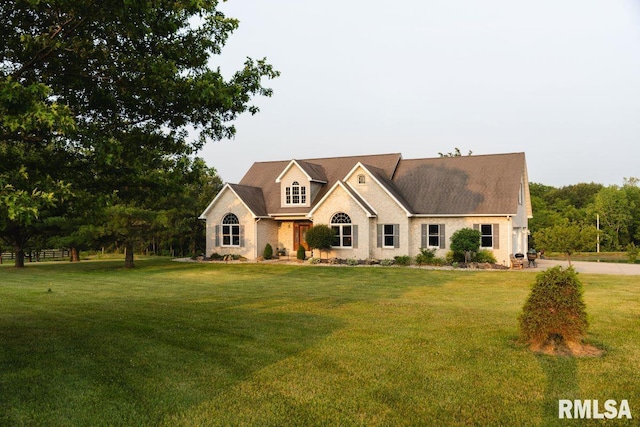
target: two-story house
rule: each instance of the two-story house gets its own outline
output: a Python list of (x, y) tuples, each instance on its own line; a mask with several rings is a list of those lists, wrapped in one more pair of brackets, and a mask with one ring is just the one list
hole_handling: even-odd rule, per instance
[(315, 224), (328, 224), (336, 235), (329, 257), (365, 259), (385, 259), (400, 255), (416, 256), (421, 248), (435, 248), (439, 257), (449, 251), (450, 237), (455, 231), (465, 227), (478, 229), (481, 233), (481, 248), (491, 250), (499, 262), (508, 265), (511, 254), (527, 251), (528, 221), (532, 216), (525, 153), (505, 154), (417, 159), (403, 159), (400, 154), (372, 155), (254, 163), (239, 184), (226, 184), (199, 218), (206, 220), (207, 254), (237, 254), (253, 260), (261, 255), (268, 242), (275, 249), (284, 249), (287, 254), (294, 254), (300, 244), (309, 250), (305, 240), (306, 231)]

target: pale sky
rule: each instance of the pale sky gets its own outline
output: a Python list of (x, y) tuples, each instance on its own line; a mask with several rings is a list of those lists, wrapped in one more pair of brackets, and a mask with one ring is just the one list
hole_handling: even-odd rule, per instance
[(530, 181), (558, 187), (583, 182), (621, 185), (624, 177), (640, 177), (640, 0), (392, 0), (326, 0), (322, 2), (297, 0), (230, 0), (219, 7), (228, 16), (240, 19), (240, 25), (214, 63), (226, 74), (241, 68), (246, 57), (265, 58), (282, 74), (278, 79), (264, 83), (275, 91), (272, 97), (254, 99), (261, 110), (257, 115), (244, 114), (235, 123), (238, 132), (233, 140), (210, 142), (200, 154), (226, 182), (238, 182), (253, 162), (400, 152), (404, 158), (427, 158), (459, 148), (464, 153), (482, 154), (526, 152)]

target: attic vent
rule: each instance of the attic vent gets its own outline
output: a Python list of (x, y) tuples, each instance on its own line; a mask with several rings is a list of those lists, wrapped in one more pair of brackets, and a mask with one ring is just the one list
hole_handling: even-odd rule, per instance
[(362, 185), (366, 184), (366, 179), (365, 175), (361, 175), (363, 174), (357, 176), (358, 184)]

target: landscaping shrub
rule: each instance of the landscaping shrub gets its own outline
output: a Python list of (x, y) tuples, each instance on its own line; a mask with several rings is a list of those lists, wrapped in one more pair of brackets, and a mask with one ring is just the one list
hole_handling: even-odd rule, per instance
[(433, 264), (435, 258), (436, 249), (432, 249), (420, 248), (420, 254), (416, 255), (415, 260), (416, 264), (420, 265), (424, 265)]
[(476, 254), (475, 259), (475, 261), (479, 263), (484, 263), (495, 264), (498, 262), (497, 261), (494, 255), (491, 251), (487, 250), (481, 250)]
[(320, 255), (323, 250), (327, 250), (331, 249), (331, 248), (335, 234), (333, 230), (327, 225), (323, 224), (317, 224), (310, 228), (305, 235), (305, 239), (310, 248), (317, 249), (320, 251)]
[(520, 328), (522, 339), (534, 349), (539, 349), (549, 342), (570, 344), (581, 342), (585, 335), (588, 325), (585, 302), (584, 304), (582, 285), (573, 268), (562, 269), (561, 265), (540, 273), (536, 277), (536, 281), (519, 317)]
[(380, 261), (380, 265), (385, 266), (390, 266), (395, 264), (394, 260), (390, 259), (384, 259)]
[(446, 264), (453, 265), (454, 263), (458, 264), (459, 263), (464, 263), (465, 259), (464, 254), (453, 252), (455, 251), (448, 251), (445, 257)]
[(403, 266), (409, 266), (411, 263), (411, 257), (407, 255), (403, 255), (405, 256), (395, 256), (394, 258), (395, 264)]
[(300, 260), (304, 260), (306, 256), (305, 249), (303, 245), (299, 245), (298, 249), (297, 250), (297, 259)]
[(453, 233), (450, 239), (451, 244), (450, 246), (454, 253), (461, 254), (464, 258), (464, 263), (469, 263), (471, 259), (471, 253), (477, 253), (480, 246), (480, 241), (481, 235), (480, 231), (469, 228), (463, 228)]
[(347, 265), (351, 266), (355, 266), (359, 265), (359, 261), (357, 259), (353, 258), (350, 258), (346, 260)]
[(273, 258), (273, 250), (272, 246), (268, 243), (267, 243), (264, 250), (263, 255), (263, 256), (265, 260), (269, 260)]

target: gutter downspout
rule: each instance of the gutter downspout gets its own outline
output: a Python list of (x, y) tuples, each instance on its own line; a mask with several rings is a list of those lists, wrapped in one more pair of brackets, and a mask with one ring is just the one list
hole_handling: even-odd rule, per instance
[[(513, 232), (514, 234), (512, 219), (510, 215), (507, 215), (509, 233), (508, 234), (507, 255), (510, 257), (513, 253)], [(510, 264), (506, 264), (507, 262), (508, 261), (504, 260), (505, 265), (510, 266)]]
[(257, 218), (255, 222), (254, 233), (254, 259), (257, 259), (258, 257), (258, 224), (261, 220), (261, 218)]

